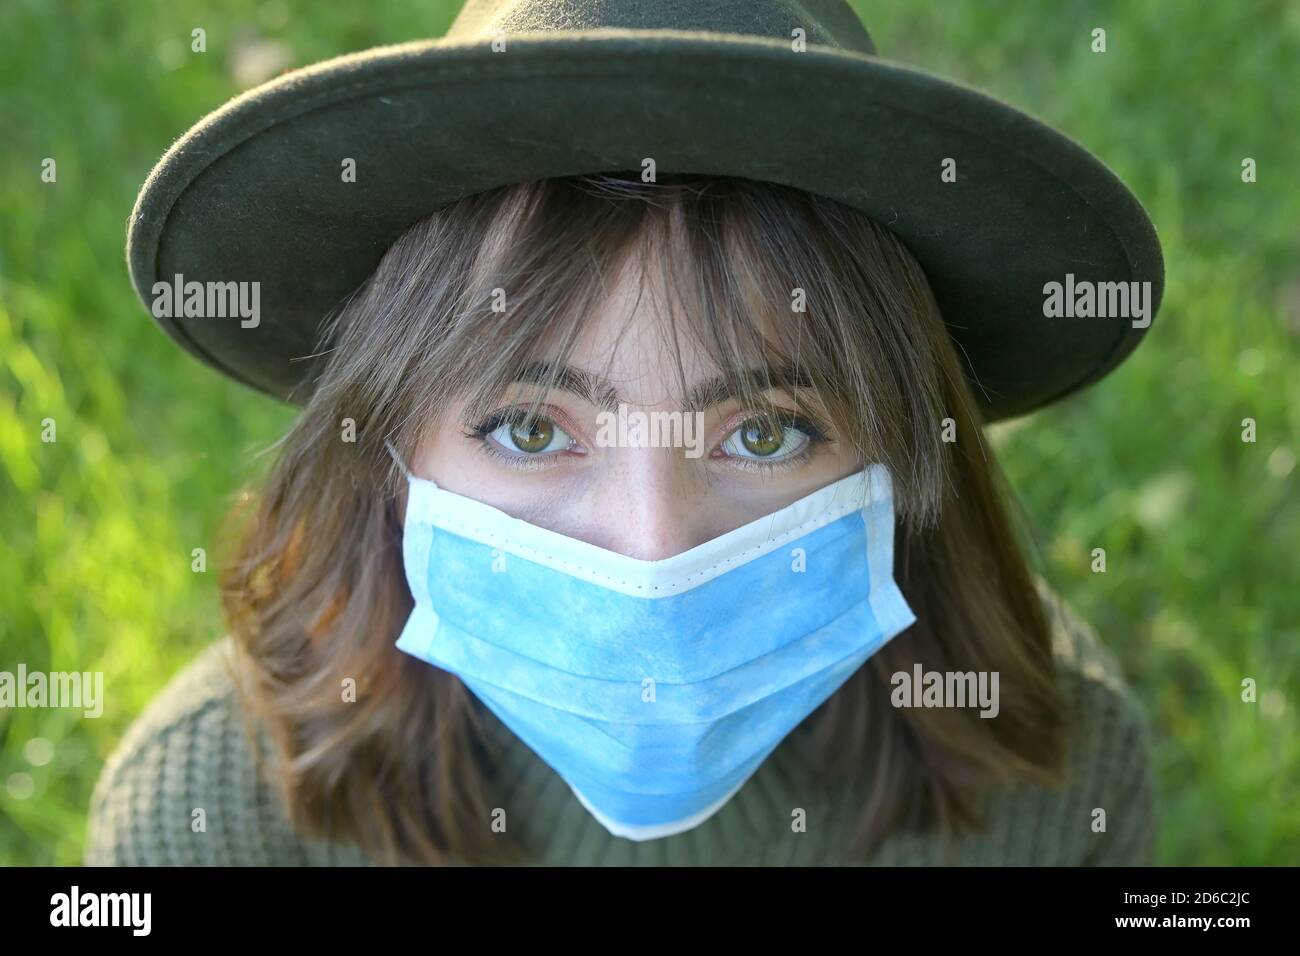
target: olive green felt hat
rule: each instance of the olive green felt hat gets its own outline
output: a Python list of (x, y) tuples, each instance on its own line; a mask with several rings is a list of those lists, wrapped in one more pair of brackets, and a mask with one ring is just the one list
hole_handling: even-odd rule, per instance
[[(1134, 349), (1157, 310), (1164, 284), (1158, 236), (1140, 203), (1103, 163), (1063, 134), (976, 90), (879, 57), (865, 28), (844, 0), (469, 0), (444, 38), (376, 48), (295, 70), (248, 92), (204, 118), (164, 155), (142, 188), (129, 223), (127, 254), (135, 289), (164, 329), (189, 351), (226, 375), (280, 398), (302, 403), (314, 385), (321, 322), (372, 273), (384, 252), (409, 226), (454, 199), (513, 182), (573, 174), (636, 169), (650, 156), (660, 172), (730, 175), (798, 187), (863, 211), (897, 234), (925, 269), (984, 413), (991, 421), (1037, 408), (1102, 377)], [(257, 288), (257, 309), (231, 315), (219, 295), (188, 295), (194, 281), (209, 289)], [(355, 182), (341, 174), (348, 159), (355, 161)]]

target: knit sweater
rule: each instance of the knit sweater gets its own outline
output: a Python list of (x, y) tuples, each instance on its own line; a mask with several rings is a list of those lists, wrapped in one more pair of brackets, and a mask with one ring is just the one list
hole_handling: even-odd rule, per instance
[[(105, 766), (91, 801), (85, 858), (87, 865), (364, 865), (372, 863), (357, 846), (296, 833), (274, 789), (256, 769), (223, 657), (233, 650), (228, 636), (214, 643), (181, 670), (132, 725)], [(986, 792), (979, 803), (988, 827), (947, 847), (939, 834), (898, 833), (886, 839), (866, 862), (870, 865), (1145, 865), (1153, 862), (1155, 813), (1148, 722), (1110, 654), (1074, 615), (1052, 604), (1053, 645), (1060, 684), (1070, 709), (1066, 784), (1058, 789), (1027, 785)], [(819, 791), (807, 783), (816, 778), (794, 732), (784, 740), (723, 808), (694, 829), (669, 837), (638, 842), (613, 836), (582, 807), (567, 784), (517, 737), (485, 710), (492, 733), (507, 746), (495, 778), (511, 832), (525, 843), (539, 865), (822, 865), (835, 860), (860, 812), (845, 795)], [(206, 831), (193, 833), (191, 822), (194, 809), (205, 809)], [(792, 827), (794, 807), (804, 809), (805, 828)], [(1097, 832), (1095, 808), (1105, 810), (1105, 831)]]

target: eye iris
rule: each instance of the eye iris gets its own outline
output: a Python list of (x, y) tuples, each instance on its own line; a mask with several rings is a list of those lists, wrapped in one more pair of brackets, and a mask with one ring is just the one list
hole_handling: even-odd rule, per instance
[(510, 434), (512, 440), (520, 450), (528, 452), (539, 452), (545, 449), (553, 439), (554, 430), (550, 422), (545, 419), (538, 418), (515, 423), (511, 428)]
[(783, 435), (783, 429), (779, 427), (773, 427), (772, 423), (754, 419), (743, 426), (741, 432), (741, 440), (746, 449), (755, 455), (770, 456), (781, 448), (784, 440)]

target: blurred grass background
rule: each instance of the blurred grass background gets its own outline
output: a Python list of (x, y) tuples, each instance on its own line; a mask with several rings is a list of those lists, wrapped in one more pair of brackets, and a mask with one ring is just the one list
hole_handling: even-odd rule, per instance
[[(1161, 810), (1160, 861), (1181, 864), (1300, 863), (1300, 768), (1296, 460), (1300, 421), (1300, 188), (1300, 4), (1147, 2), (919, 3), (856, 3), (883, 54), (982, 87), (1058, 127), (1100, 155), (1149, 207), (1164, 245), (1169, 287), (1148, 342), (1105, 383), (1058, 407), (992, 431), (1035, 530), (1044, 571), (1117, 653), (1156, 727)], [(224, 380), (172, 346), (133, 297), (123, 258), (125, 225), (138, 188), (165, 147), (211, 108), (279, 71), (368, 46), (442, 34), (460, 3), (387, 0), (337, 4), (252, 0), (137, 2), (6, 0), (0, 7), (0, 403), (0, 670), (103, 670), (108, 704), (99, 720), (53, 709), (0, 710), (0, 863), (78, 863), (91, 787), (120, 734), (179, 666), (221, 631), (214, 573), (191, 573), (191, 549), (208, 546), (235, 493), (265, 462), (253, 456), (286, 429), (293, 412)], [(1258, 162), (1258, 183), (1242, 184), (1239, 164), (1248, 155)], [(1106, 28), (1108, 53), (1089, 52), (1093, 28)], [(1091, 550), (1106, 548), (1107, 573), (1090, 572)], [(206, 29), (207, 53), (190, 52), (191, 30)], [(40, 181), (43, 158), (57, 159), (57, 183)], [(1258, 681), (1258, 702), (1241, 702), (1241, 681)], [(1259, 440), (1243, 444), (1241, 420), (1255, 418)], [(57, 442), (40, 441), (44, 419), (56, 420)]]

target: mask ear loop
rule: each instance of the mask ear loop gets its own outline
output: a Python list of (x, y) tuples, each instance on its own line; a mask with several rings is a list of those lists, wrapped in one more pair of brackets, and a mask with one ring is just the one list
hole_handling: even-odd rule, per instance
[(385, 439), (384, 444), (389, 453), (402, 472), (404, 476), (410, 479), (415, 477), (390, 440)]
[(415, 475), (407, 465), (390, 440), (385, 439), (384, 443), (388, 452), (409, 482), (417, 482), (430, 486), (435, 489), (439, 487), (435, 481)]

